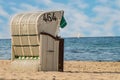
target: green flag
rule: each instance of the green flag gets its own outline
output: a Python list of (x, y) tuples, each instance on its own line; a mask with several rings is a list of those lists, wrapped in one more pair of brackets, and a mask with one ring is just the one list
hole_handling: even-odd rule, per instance
[(63, 28), (67, 25), (67, 23), (64, 17), (62, 16), (61, 22), (60, 23), (60, 27)]

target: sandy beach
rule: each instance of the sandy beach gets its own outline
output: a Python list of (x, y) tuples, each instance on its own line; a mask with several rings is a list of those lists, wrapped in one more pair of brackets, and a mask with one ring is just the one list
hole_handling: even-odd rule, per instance
[(9, 67), (9, 66), (11, 62), (10, 60), (0, 60), (0, 80), (120, 80), (120, 62), (94, 62), (72, 61), (65, 61), (64, 64), (64, 72), (45, 72), (41, 71), (39, 72), (35, 72), (19, 71), (21, 72), (11, 71)]

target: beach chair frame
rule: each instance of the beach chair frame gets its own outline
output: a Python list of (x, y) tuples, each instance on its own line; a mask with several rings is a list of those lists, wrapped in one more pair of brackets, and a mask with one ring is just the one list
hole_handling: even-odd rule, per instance
[[(17, 59), (24, 60), (29, 57), (36, 57), (40, 58), (40, 62), (41, 66), (40, 69), (44, 71), (63, 71), (63, 63), (64, 45), (64, 39), (57, 37), (58, 35), (60, 23), (61, 20), (63, 15), (64, 15), (64, 11), (48, 11), (44, 12), (44, 11), (39, 12), (40, 11), (32, 13), (31, 12), (25, 13), (21, 13), (14, 16), (11, 21), (11, 30), (12, 40), (11, 38), (12, 44), (12, 49), (11, 60), (13, 61)], [(53, 54), (56, 55), (56, 60), (54, 60), (58, 62), (52, 65), (56, 67), (51, 68), (47, 67), (43, 68), (44, 64), (42, 63), (46, 61), (46, 60), (42, 58), (46, 56), (47, 55), (43, 55), (44, 49), (41, 45), (46, 44), (46, 42), (44, 39), (43, 41), (43, 37), (46, 37), (50, 39), (55, 43), (54, 46), (56, 46), (54, 50), (57, 50), (56, 53)], [(47, 41), (48, 42), (49, 42), (49, 40)], [(53, 51), (48, 51), (51, 52)], [(50, 65), (52, 64), (47, 64)], [(51, 42), (50, 43), (51, 45)], [(49, 63), (49, 60), (48, 61)]]

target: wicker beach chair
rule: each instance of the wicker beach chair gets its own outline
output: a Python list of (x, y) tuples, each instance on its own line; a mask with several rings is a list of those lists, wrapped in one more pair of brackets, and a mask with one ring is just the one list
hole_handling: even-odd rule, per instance
[[(11, 21), (11, 25), (12, 43), (12, 56), (11, 61), (12, 59), (12, 65), (16, 66), (17, 67), (13, 69), (18, 69), (22, 66), (24, 66), (24, 70), (28, 69), (26, 66), (28, 65), (30, 67), (34, 65), (35, 63), (35, 66), (34, 67), (40, 70), (49, 71), (63, 71), (63, 49), (60, 49), (60, 46), (64, 47), (63, 46), (63, 42), (64, 40), (56, 36), (58, 36), (58, 35), (60, 23), (64, 12), (62, 11), (50, 11), (46, 12), (42, 11), (41, 12), (37, 11), (39, 12), (27, 13), (21, 13), (14, 16)], [(35, 67), (36, 66), (38, 67)]]

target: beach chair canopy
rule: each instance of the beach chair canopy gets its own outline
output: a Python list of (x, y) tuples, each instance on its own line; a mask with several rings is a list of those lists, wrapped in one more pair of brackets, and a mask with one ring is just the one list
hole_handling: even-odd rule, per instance
[(66, 26), (66, 23), (62, 21), (62, 23), (60, 23), (62, 18), (63, 18), (63, 13), (65, 12), (61, 11), (50, 11), (46, 12), (42, 11), (41, 12), (37, 12), (21, 13), (16, 15), (12, 18), (11, 23), (11, 27), (12, 43), (12, 54), (15, 56), (39, 56), (40, 48), (40, 34), (41, 32), (45, 32), (50, 34), (55, 37), (58, 35), (59, 27), (61, 24), (63, 28), (65, 24)]

